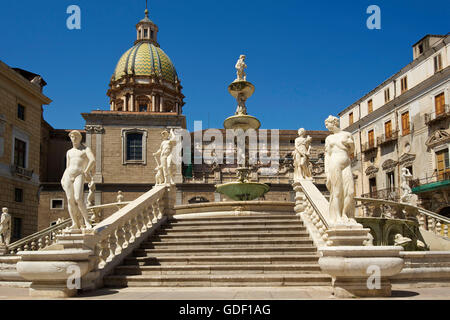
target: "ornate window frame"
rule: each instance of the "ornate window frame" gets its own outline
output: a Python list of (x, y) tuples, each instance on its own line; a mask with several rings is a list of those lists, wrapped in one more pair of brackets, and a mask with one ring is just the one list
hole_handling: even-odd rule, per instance
[[(124, 165), (133, 164), (137, 164), (146, 165), (147, 163), (147, 140), (148, 134), (147, 130), (138, 128), (125, 128), (121, 130), (122, 144), (122, 164)], [(126, 153), (127, 155), (127, 135), (130, 134), (135, 134), (133, 133), (138, 133), (142, 134), (143, 138), (142, 139), (142, 160), (127, 160)]]

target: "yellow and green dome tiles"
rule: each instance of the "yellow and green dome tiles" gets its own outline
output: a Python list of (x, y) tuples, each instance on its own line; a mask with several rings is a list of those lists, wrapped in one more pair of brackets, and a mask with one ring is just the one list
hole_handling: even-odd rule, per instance
[(118, 63), (114, 75), (114, 80), (118, 80), (125, 75), (148, 76), (154, 76), (161, 77), (165, 80), (174, 83), (177, 76), (176, 71), (169, 57), (165, 54), (163, 50), (148, 42), (142, 42), (137, 44), (123, 54)]

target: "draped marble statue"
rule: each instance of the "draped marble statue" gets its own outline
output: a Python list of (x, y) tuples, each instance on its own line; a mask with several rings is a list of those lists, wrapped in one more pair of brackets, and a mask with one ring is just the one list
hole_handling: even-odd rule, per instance
[(90, 148), (82, 144), (82, 136), (80, 132), (76, 130), (69, 132), (69, 135), (73, 147), (66, 153), (67, 166), (62, 178), (61, 183), (64, 191), (65, 191), (68, 202), (68, 210), (73, 224), (69, 228), (69, 230), (76, 229), (92, 229), (89, 219), (84, 197), (84, 187), (85, 181), (92, 182), (92, 176), (91, 172), (95, 164), (95, 158)]
[(6, 246), (10, 244), (11, 232), (11, 216), (8, 212), (8, 208), (2, 208), (2, 213), (0, 219), (0, 245), (6, 245)]
[(177, 139), (173, 129), (171, 129), (170, 133), (165, 130), (161, 134), (163, 140), (158, 151), (152, 155), (156, 158), (155, 159), (157, 164), (156, 170), (156, 185), (175, 185), (174, 178), (176, 169), (175, 167), (174, 156), (173, 152), (175, 149), (177, 143)]
[(244, 55), (240, 55), (240, 57), (236, 64), (235, 69), (236, 67), (237, 73), (237, 77), (236, 81), (246, 81), (246, 77), (245, 68), (247, 68), (245, 61), (246, 56)]
[(351, 161), (350, 157), (354, 152), (354, 141), (352, 136), (349, 132), (341, 131), (339, 127), (339, 119), (330, 115), (325, 121), (325, 125), (332, 134), (326, 138), (325, 145), (325, 164), (326, 186), (330, 193), (329, 212), (330, 219), (332, 224), (338, 225), (357, 224), (354, 219), (355, 213), (355, 203), (354, 199), (355, 193), (353, 176), (351, 168)]
[(305, 129), (302, 128), (298, 130), (299, 137), (295, 141), (295, 149), (293, 153), (294, 169), (294, 181), (296, 181), (308, 179), (312, 179), (312, 176), (310, 168), (310, 163), (309, 159), (311, 147), (312, 138), (311, 136), (305, 137), (306, 133)]

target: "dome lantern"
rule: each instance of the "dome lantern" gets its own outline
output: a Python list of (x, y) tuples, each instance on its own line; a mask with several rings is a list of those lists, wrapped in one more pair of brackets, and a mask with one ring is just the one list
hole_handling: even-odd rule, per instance
[(137, 34), (137, 39), (134, 44), (137, 44), (143, 42), (149, 42), (158, 47), (159, 47), (159, 45), (157, 41), (157, 37), (158, 29), (157, 25), (152, 22), (149, 18), (149, 12), (147, 8), (145, 10), (145, 18), (140, 21), (139, 22), (136, 26)]

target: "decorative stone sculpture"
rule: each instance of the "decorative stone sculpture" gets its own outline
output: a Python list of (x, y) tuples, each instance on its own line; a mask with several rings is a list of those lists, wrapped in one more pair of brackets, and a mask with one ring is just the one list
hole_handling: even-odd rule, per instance
[(118, 194), (116, 199), (117, 203), (119, 203), (123, 202), (124, 197), (122, 193), (122, 191), (118, 191)]
[(354, 219), (355, 213), (355, 203), (354, 199), (355, 193), (353, 175), (351, 169), (351, 161), (350, 156), (354, 151), (354, 142), (353, 138), (349, 132), (341, 131), (339, 127), (339, 119), (330, 115), (325, 121), (325, 125), (332, 134), (326, 138), (325, 147), (325, 164), (326, 186), (330, 193), (329, 214), (331, 223), (337, 225), (348, 225), (357, 224)]
[(95, 164), (95, 158), (90, 148), (85, 146), (81, 143), (82, 139), (82, 136), (80, 132), (75, 130), (69, 133), (69, 136), (72, 142), (73, 148), (68, 151), (66, 155), (67, 159), (67, 167), (62, 178), (61, 183), (67, 197), (69, 214), (72, 220), (72, 225), (68, 228), (69, 230), (78, 229), (92, 229), (89, 219), (86, 205), (84, 202), (84, 184), (86, 180), (92, 180), (91, 170)]
[(406, 168), (402, 168), (401, 183), (402, 196), (401, 197), (401, 202), (410, 202), (412, 197), (413, 196), (412, 191), (409, 185), (409, 181), (412, 179), (412, 175), (408, 169)]
[(310, 168), (310, 163), (309, 159), (311, 147), (312, 138), (311, 136), (305, 137), (306, 132), (304, 128), (298, 130), (299, 137), (295, 141), (295, 149), (293, 153), (294, 165), (294, 181), (298, 181), (302, 179), (312, 179), (312, 176)]
[(236, 81), (246, 81), (246, 74), (244, 70), (248, 67), (247, 66), (245, 63), (245, 60), (246, 56), (244, 55), (240, 55), (240, 57), (236, 64), (235, 69), (236, 67), (237, 73), (237, 77)]
[[(173, 129), (171, 129), (170, 133), (165, 130), (160, 134), (163, 138), (160, 148), (157, 152), (153, 154), (157, 163), (157, 167), (155, 169), (157, 172), (155, 179), (156, 179), (156, 185), (174, 185), (175, 168), (175, 164), (173, 160), (173, 152), (175, 147), (177, 143), (176, 136)], [(159, 155), (159, 161), (157, 160)]]
[(396, 234), (394, 238), (394, 245), (396, 246), (400, 246), (405, 248), (408, 244), (412, 242), (412, 239), (405, 237), (400, 234)]
[(2, 214), (0, 220), (0, 245), (6, 245), (6, 246), (10, 244), (11, 232), (11, 216), (8, 212), (8, 208), (2, 208)]

